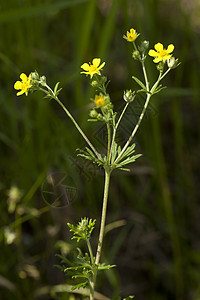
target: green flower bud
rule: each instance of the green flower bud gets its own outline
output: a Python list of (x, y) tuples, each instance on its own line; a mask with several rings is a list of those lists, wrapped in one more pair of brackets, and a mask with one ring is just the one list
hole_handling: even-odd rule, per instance
[(32, 80), (35, 81), (39, 81), (40, 78), (38, 73), (36, 70), (35, 72), (31, 72), (31, 74), (30, 75)]
[(156, 66), (158, 71), (162, 73), (164, 68), (164, 64), (165, 64), (163, 61), (159, 63), (158, 62), (157, 66)]
[(178, 59), (176, 59), (172, 56), (168, 61), (167, 59), (167, 64), (170, 69), (174, 69), (181, 63), (178, 63)]
[(91, 86), (96, 88), (96, 87), (100, 86), (99, 85), (98, 81), (94, 80), (91, 82)]
[(139, 49), (141, 52), (145, 53), (149, 47), (149, 41), (145, 40), (143, 41), (142, 41), (140, 46)]
[(96, 118), (98, 114), (96, 110), (94, 109), (92, 109), (89, 114), (91, 116), (89, 117)]
[(97, 115), (97, 119), (101, 121), (103, 120), (103, 117), (100, 113)]
[(131, 90), (126, 90), (125, 92), (124, 90), (124, 94), (123, 97), (125, 101), (129, 103), (133, 101), (135, 97), (135, 91), (132, 92)]
[(46, 77), (44, 75), (40, 77), (40, 83), (41, 85), (46, 86)]
[(141, 59), (140, 52), (138, 50), (134, 50), (132, 54), (132, 57), (136, 60), (140, 60)]

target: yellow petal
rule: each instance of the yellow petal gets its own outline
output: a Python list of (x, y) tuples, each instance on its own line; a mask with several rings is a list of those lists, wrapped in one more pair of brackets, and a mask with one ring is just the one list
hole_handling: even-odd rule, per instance
[(100, 64), (101, 59), (99, 58), (94, 58), (92, 61), (92, 63), (97, 69)]
[(163, 58), (166, 60), (171, 59), (169, 58), (173, 55), (170, 54), (168, 55), (167, 55)]
[(172, 44), (170, 44), (167, 49), (168, 54), (169, 53), (173, 52), (174, 48), (174, 45)]
[(86, 71), (87, 72), (83, 71), (79, 73), (82, 74), (90, 74), (88, 73), (90, 72)]
[(18, 92), (17, 95), (18, 96), (22, 95), (22, 94), (26, 91), (22, 90)]
[(14, 85), (14, 89), (18, 90), (21, 89), (22, 89), (22, 82), (18, 81), (16, 81)]
[(91, 66), (87, 63), (83, 63), (85, 64), (81, 65), (81, 68), (86, 71), (89, 71), (90, 67)]
[(154, 48), (159, 52), (161, 52), (163, 49), (163, 45), (160, 43), (156, 43), (158, 44), (155, 44)]
[(27, 75), (24, 73), (23, 72), (20, 76), (20, 77), (22, 80), (23, 81), (27, 81)]
[(158, 53), (154, 50), (151, 49), (151, 51), (150, 49), (148, 54), (151, 56), (154, 57), (158, 56)]
[(163, 60), (162, 59), (161, 57), (157, 57), (152, 61), (156, 63), (157, 63)]
[(28, 80), (28, 84), (30, 84), (31, 80), (32, 80), (31, 75), (29, 75)]
[(105, 63), (104, 61), (98, 68), (98, 69), (102, 69), (104, 67)]

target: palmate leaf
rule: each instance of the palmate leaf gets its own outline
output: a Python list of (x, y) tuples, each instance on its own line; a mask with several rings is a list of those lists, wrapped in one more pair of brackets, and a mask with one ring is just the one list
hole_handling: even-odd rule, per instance
[[(117, 162), (114, 167), (120, 169), (124, 171), (130, 171), (129, 169), (125, 168), (124, 167), (124, 166), (133, 162), (143, 154), (138, 154), (134, 155), (133, 153), (135, 152), (135, 144), (132, 144), (132, 145), (128, 147), (122, 155)], [(119, 145), (118, 147), (117, 153), (119, 156), (121, 152), (121, 148)]]

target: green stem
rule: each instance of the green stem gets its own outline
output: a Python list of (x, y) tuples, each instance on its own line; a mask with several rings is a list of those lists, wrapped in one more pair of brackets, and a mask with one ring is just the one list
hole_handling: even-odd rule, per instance
[(110, 152), (108, 158), (108, 162), (110, 163), (112, 152), (112, 150), (114, 145), (117, 129), (125, 112), (129, 104), (128, 102), (127, 102), (118, 120), (116, 125), (114, 126), (113, 133), (112, 141), (110, 149)]
[(92, 287), (92, 294), (90, 298), (90, 300), (92, 300), (94, 299), (94, 295), (96, 279), (97, 275), (98, 267), (101, 255), (105, 228), (106, 213), (107, 209), (108, 194), (109, 190), (110, 178), (111, 172), (109, 167), (109, 169), (105, 168), (105, 177), (104, 190), (103, 203), (101, 221), (100, 228), (99, 237), (96, 255), (95, 262), (95, 266), (96, 266), (94, 270), (93, 281), (91, 285)]
[(144, 106), (137, 123), (130, 136), (122, 150), (114, 162), (114, 164), (117, 163), (123, 154), (124, 153), (131, 142), (137, 131), (143, 118), (149, 103), (151, 97), (154, 93), (157, 87), (160, 82), (167, 74), (171, 69), (170, 68), (163, 74), (161, 73), (160, 72), (157, 80), (153, 86), (150, 91), (151, 92), (147, 94), (147, 97)]
[(142, 60), (141, 62), (144, 76), (145, 80), (146, 86), (147, 91), (149, 91), (149, 83), (146, 70), (144, 61)]
[(86, 239), (87, 246), (89, 251), (91, 262), (92, 265), (94, 265), (94, 258), (91, 246), (89, 239)]
[(107, 154), (108, 159), (110, 155), (111, 143), (111, 130), (109, 122), (106, 123), (107, 126), (108, 138), (107, 153)]
[(123, 154), (131, 142), (137, 131), (143, 118), (148, 105), (149, 101), (151, 97), (151, 94), (147, 94), (147, 96), (143, 109), (141, 113), (138, 121), (135, 127), (126, 143), (122, 150), (114, 162), (114, 164), (116, 164)]

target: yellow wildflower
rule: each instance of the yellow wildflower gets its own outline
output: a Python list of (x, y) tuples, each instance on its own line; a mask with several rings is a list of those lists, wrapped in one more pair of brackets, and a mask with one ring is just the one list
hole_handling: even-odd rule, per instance
[(94, 74), (96, 74), (100, 75), (100, 70), (104, 67), (105, 63), (104, 61), (100, 66), (101, 59), (99, 58), (94, 58), (92, 61), (92, 63), (89, 62), (89, 65), (88, 63), (84, 63), (81, 67), (84, 71), (80, 72), (87, 75), (88, 75), (92, 78)]
[(155, 57), (155, 59), (153, 61), (156, 63), (158, 63), (162, 61), (164, 62), (169, 59), (173, 55), (169, 53), (172, 53), (174, 49), (174, 45), (172, 44), (171, 44), (166, 48), (168, 49), (164, 49), (163, 45), (160, 43), (156, 43), (158, 44), (155, 44), (154, 48), (156, 49), (154, 50), (150, 49), (148, 54), (153, 57)]
[(32, 86), (31, 83), (31, 78), (30, 74), (27, 78), (27, 75), (23, 73), (20, 75), (21, 81), (16, 81), (14, 85), (14, 88), (17, 90), (22, 90), (17, 93), (17, 96), (22, 95), (24, 92), (27, 96), (28, 94), (28, 89)]
[(101, 95), (96, 95), (94, 101), (97, 107), (100, 108), (98, 107), (103, 107), (105, 103), (105, 100), (103, 96)]
[(134, 42), (139, 35), (140, 34), (137, 34), (136, 30), (132, 28), (131, 28), (129, 33), (127, 30), (127, 34), (123, 36), (126, 40), (130, 42)]

